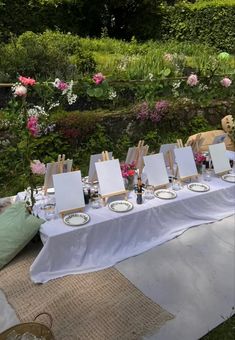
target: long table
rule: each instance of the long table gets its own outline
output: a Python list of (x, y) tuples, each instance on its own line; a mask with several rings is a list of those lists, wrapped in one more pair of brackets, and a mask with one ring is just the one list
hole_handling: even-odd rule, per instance
[(177, 192), (177, 198), (170, 200), (163, 200), (156, 198), (146, 201), (141, 205), (136, 205), (136, 196), (133, 192), (129, 200), (134, 203), (134, 209), (124, 213), (117, 213), (110, 210), (107, 206), (99, 209), (92, 209), (89, 205), (84, 211), (90, 215), (90, 222), (80, 227), (70, 227), (64, 224), (61, 218), (41, 224), (40, 233), (44, 246), (30, 268), (31, 279), (36, 283), (43, 283), (56, 278), (71, 274), (85, 273), (100, 270), (114, 265), (118, 262), (135, 255), (139, 254), (176, 237), (191, 227), (225, 218), (235, 213), (235, 185), (224, 181), (220, 178), (215, 177), (209, 183), (211, 191), (200, 193), (190, 191), (186, 186), (181, 190)]

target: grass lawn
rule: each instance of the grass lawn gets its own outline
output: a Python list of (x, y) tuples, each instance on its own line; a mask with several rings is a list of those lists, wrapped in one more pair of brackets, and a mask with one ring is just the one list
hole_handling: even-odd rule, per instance
[(199, 340), (234, 340), (235, 338), (235, 314), (230, 318), (228, 319), (211, 331), (206, 335)]

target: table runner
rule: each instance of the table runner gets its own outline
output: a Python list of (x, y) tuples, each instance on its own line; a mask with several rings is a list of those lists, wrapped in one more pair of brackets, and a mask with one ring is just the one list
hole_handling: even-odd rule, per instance
[[(110, 211), (108, 207), (101, 208), (96, 210), (88, 208), (86, 212), (90, 215), (91, 219), (89, 223), (81, 227), (77, 228), (66, 226), (61, 219), (44, 223), (40, 230), (44, 246), (32, 265), (30, 269), (31, 279), (35, 282), (46, 282), (51, 279), (71, 274), (91, 272), (113, 266), (118, 262), (131, 256), (139, 254), (179, 235), (190, 227), (215, 221), (231, 215), (235, 212), (235, 185), (224, 181), (219, 178), (214, 178), (210, 183), (211, 191), (202, 193), (193, 192), (185, 188), (177, 192), (178, 197), (173, 200), (167, 200), (153, 199), (141, 205), (135, 205), (134, 209), (129, 212), (121, 214)], [(129, 200), (135, 202), (135, 196)]]

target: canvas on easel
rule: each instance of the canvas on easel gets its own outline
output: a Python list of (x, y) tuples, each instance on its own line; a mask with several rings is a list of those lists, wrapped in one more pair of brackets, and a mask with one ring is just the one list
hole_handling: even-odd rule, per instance
[(181, 147), (174, 149), (176, 164), (177, 162), (177, 171), (179, 174), (179, 178), (182, 180), (190, 179), (191, 178), (198, 177), (198, 173), (191, 146), (186, 146), (188, 147)]
[(113, 159), (115, 160), (111, 160), (96, 162), (95, 164), (98, 180), (99, 182), (100, 194), (104, 201), (105, 202), (109, 197), (124, 194), (126, 197), (127, 193), (125, 189), (123, 178), (121, 173), (120, 164), (118, 159)]
[(53, 175), (53, 179), (55, 191), (56, 205), (57, 212), (62, 215), (73, 212), (82, 210), (85, 205), (82, 180), (80, 171), (72, 171), (74, 172), (64, 173)]
[(224, 142), (216, 144), (210, 145), (209, 146), (209, 150), (210, 154), (214, 169), (215, 174), (224, 174), (230, 170), (231, 170), (231, 168), (229, 160), (226, 151), (226, 147)]
[(163, 153), (166, 166), (169, 167), (173, 175), (174, 166), (175, 160), (174, 150), (177, 146), (177, 144), (175, 143), (172, 143), (168, 144), (162, 144), (160, 148), (159, 153)]
[(164, 160), (163, 154), (161, 153), (160, 153), (152, 155), (144, 156), (145, 170), (145, 172), (147, 176), (149, 185), (152, 185), (157, 188), (164, 187), (166, 187), (169, 183), (168, 172), (167, 174), (166, 166)]
[(49, 163), (48, 163), (46, 167), (46, 171), (44, 179), (44, 190), (46, 193), (47, 189), (52, 188), (54, 187), (53, 180), (53, 175), (61, 173), (71, 172), (72, 168), (73, 160), (68, 159), (66, 160)]
[[(93, 183), (93, 182), (97, 181), (97, 175), (95, 165), (95, 163), (102, 159), (102, 153), (98, 154), (95, 154), (90, 156), (90, 160), (88, 176), (88, 182)], [(109, 159), (112, 159), (112, 152), (109, 152), (108, 155), (109, 155)]]
[(137, 169), (139, 169), (139, 173), (141, 174), (143, 169), (144, 164), (143, 157), (147, 155), (149, 147), (148, 145), (144, 145), (144, 140), (140, 140), (138, 143), (137, 147), (132, 147), (128, 149), (128, 151), (126, 159), (126, 163), (129, 164), (133, 163), (134, 162)]

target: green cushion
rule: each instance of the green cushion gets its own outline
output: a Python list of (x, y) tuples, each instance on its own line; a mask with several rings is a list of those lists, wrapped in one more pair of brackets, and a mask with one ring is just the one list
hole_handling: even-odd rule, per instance
[(24, 202), (17, 202), (5, 210), (0, 216), (0, 269), (13, 259), (35, 235), (39, 229), (40, 225), (45, 221), (34, 216), (29, 214), (26, 210)]

